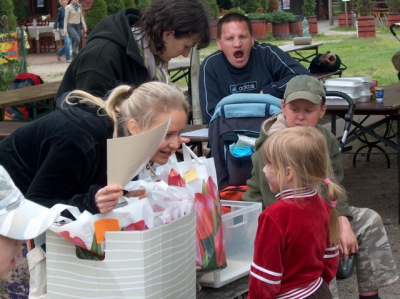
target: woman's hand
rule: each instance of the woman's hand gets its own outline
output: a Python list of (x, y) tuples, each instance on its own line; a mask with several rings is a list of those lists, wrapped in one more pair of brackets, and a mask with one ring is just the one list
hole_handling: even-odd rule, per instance
[(98, 191), (95, 196), (95, 202), (98, 209), (101, 214), (103, 214), (107, 213), (111, 211), (115, 208), (118, 203), (118, 198), (123, 195), (123, 191), (122, 186), (118, 185), (111, 185), (103, 188), (99, 190)]

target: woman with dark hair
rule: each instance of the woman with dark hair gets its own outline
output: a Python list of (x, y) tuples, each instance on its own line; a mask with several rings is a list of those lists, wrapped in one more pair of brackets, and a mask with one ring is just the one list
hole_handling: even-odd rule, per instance
[(167, 68), (170, 60), (181, 55), (185, 57), (189, 56), (191, 50), (195, 45), (200, 49), (208, 47), (210, 36), (210, 31), (206, 9), (200, 0), (157, 0), (152, 2), (150, 6), (141, 12), (136, 9), (127, 9), (101, 20), (89, 35), (85, 46), (66, 71), (57, 95), (58, 97), (65, 92), (77, 89), (83, 90), (98, 96), (103, 97), (114, 87), (123, 83), (137, 86), (145, 82), (154, 80), (169, 83), (169, 78)]

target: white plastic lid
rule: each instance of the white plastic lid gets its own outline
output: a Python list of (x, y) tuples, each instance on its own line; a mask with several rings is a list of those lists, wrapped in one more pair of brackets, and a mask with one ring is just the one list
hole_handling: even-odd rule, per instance
[(363, 83), (372, 83), (372, 79), (369, 77), (343, 77), (339, 79), (350, 80), (358, 80), (362, 82)]
[(327, 79), (324, 84), (327, 87), (335, 86), (336, 87), (358, 87), (362, 85), (362, 82), (359, 80), (353, 79), (355, 80), (350, 79), (338, 78), (336, 79)]

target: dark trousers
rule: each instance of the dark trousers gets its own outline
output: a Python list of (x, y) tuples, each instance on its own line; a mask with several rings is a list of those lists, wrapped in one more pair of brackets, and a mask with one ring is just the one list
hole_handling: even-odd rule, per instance
[(82, 34), (82, 28), (81, 24), (68, 24), (68, 35), (70, 36), (72, 43), (72, 58), (75, 58), (79, 52), (79, 48), (81, 40)]
[(333, 298), (328, 286), (324, 281), (319, 288), (311, 295), (305, 298), (306, 299), (331, 299)]

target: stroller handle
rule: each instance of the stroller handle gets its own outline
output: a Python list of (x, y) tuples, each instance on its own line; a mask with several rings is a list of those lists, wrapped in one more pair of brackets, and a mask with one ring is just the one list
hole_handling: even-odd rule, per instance
[(348, 94), (338, 91), (327, 91), (325, 96), (334, 96), (342, 98), (346, 100), (349, 104), (349, 108), (344, 118), (345, 122), (343, 134), (342, 138), (339, 144), (339, 151), (341, 152), (343, 149), (349, 132), (353, 117), (354, 112), (356, 105), (353, 100)]
[(399, 41), (399, 37), (398, 39), (396, 32), (394, 30), (395, 27), (400, 27), (400, 23), (395, 23), (393, 24), (389, 27), (389, 28), (393, 36), (395, 36)]

